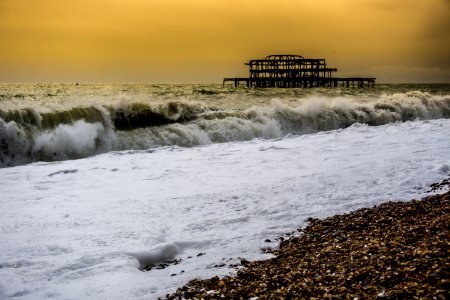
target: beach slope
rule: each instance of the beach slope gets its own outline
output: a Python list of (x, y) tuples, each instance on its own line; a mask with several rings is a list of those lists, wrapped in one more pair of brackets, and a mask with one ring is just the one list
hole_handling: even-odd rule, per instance
[(216, 277), (206, 280), (194, 280), (167, 297), (171, 299), (186, 298), (223, 299), (297, 299), (301, 298), (340, 299), (372, 298), (395, 299), (412, 299), (416, 297), (423, 299), (449, 299), (450, 281), (450, 260), (449, 256), (450, 244), (450, 191), (446, 193), (408, 202), (388, 202), (372, 208), (362, 209), (343, 215), (338, 215), (321, 220), (309, 218), (307, 227), (298, 230), (298, 235), (281, 242), (279, 249), (273, 251), (275, 257), (268, 260), (249, 262), (243, 261), (243, 267), (239, 269), (235, 276), (222, 278)]

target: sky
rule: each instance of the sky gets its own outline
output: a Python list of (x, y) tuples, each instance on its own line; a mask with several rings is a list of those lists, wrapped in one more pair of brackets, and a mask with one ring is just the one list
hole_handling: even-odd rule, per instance
[(358, 76), (377, 77), (377, 82), (414, 83), (450, 83), (450, 0), (218, 0), (0, 0), (0, 82), (130, 82), (153, 83), (221, 83), (223, 78), (247, 76), (248, 70), (242, 63), (272, 54), (294, 54), (309, 58), (325, 58), (329, 66), (338, 68), (337, 76)]

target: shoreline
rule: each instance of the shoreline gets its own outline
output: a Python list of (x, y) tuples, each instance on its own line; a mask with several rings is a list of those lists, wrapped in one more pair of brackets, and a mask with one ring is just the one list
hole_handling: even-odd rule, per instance
[(240, 299), (297, 299), (301, 298), (320, 299), (355, 299), (368, 298), (393, 299), (417, 297), (421, 299), (448, 299), (450, 292), (450, 240), (450, 191), (444, 192), (441, 188), (449, 185), (447, 179), (430, 187), (434, 190), (441, 190), (442, 194), (405, 202), (386, 202), (380, 205), (322, 219), (307, 219), (307, 227), (298, 229), (299, 235), (280, 242), (280, 247), (272, 251), (275, 257), (265, 260), (248, 262), (244, 261), (235, 275), (201, 280), (192, 280), (171, 295), (166, 295), (166, 299)]

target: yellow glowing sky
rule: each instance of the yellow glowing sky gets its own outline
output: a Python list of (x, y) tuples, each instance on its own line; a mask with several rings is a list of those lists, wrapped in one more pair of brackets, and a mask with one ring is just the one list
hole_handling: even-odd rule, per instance
[(270, 54), (295, 54), (313, 58), (326, 58), (329, 65), (338, 68), (338, 76), (376, 76), (379, 82), (450, 82), (450, 0), (156, 0), (0, 0), (0, 82), (133, 82), (182, 83), (221, 82), (223, 77), (246, 76), (247, 71), (243, 63), (253, 58), (262, 58)]

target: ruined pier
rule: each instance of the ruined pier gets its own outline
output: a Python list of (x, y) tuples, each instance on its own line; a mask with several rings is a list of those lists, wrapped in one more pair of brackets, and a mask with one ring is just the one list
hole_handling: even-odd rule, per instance
[(223, 78), (223, 86), (228, 82), (233, 82), (235, 87), (242, 85), (249, 87), (271, 88), (269, 87), (290, 88), (327, 87), (373, 87), (375, 83), (375, 78), (352, 77), (346, 78), (342, 78), (332, 77), (332, 73), (336, 72), (337, 68), (331, 68), (327, 67), (325, 59), (308, 59), (298, 55), (271, 55), (263, 59), (252, 60), (244, 64), (249, 66), (249, 77)]

